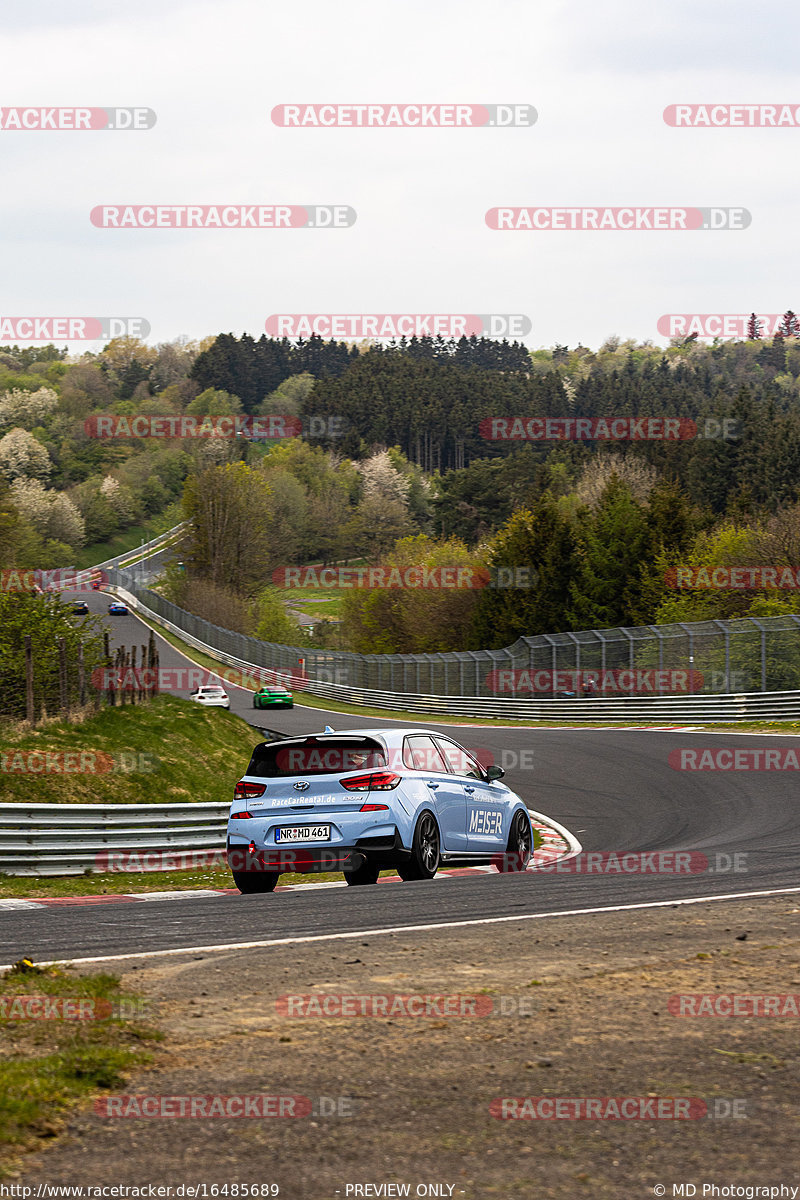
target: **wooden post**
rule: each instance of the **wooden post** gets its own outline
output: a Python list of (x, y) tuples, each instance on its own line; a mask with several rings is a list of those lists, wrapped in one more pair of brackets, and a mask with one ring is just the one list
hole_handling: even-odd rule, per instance
[(33, 664), (31, 635), (24, 635), (26, 690), (26, 716), (28, 721), (31, 725), (35, 724), (34, 697)]
[(77, 655), (78, 661), (78, 676), (79, 696), (80, 706), (86, 705), (86, 681), (85, 674), (84, 651), (83, 643), (79, 643)]
[(131, 668), (131, 673), (130, 678), (132, 686), (131, 693), (131, 703), (136, 704), (140, 698), (138, 686), (138, 682), (136, 678), (137, 656), (137, 648), (135, 644), (131, 648), (130, 656)]
[[(106, 700), (112, 706), (114, 702), (113, 693), (110, 682), (110, 673), (112, 665), (110, 654), (109, 635), (106, 630), (103, 637), (104, 645), (104, 650), (103, 667), (105, 675), (105, 682), (106, 686), (105, 690)], [(100, 694), (98, 692), (98, 701)]]
[(159, 660), (157, 648), (153, 631), (151, 630), (149, 638), (148, 653), (148, 666), (151, 671), (151, 677), (152, 681), (151, 690), (151, 697), (157, 695), (159, 690), (159, 677), (158, 673), (159, 667)]
[(68, 709), (67, 686), (66, 644), (64, 636), (58, 638), (59, 670), (59, 694), (60, 708), (62, 713), (66, 713)]
[(149, 699), (149, 686), (147, 682), (147, 675), (145, 674), (147, 667), (147, 648), (145, 644), (141, 644), (141, 660), (142, 682), (142, 686), (140, 690), (140, 695), (143, 700)]

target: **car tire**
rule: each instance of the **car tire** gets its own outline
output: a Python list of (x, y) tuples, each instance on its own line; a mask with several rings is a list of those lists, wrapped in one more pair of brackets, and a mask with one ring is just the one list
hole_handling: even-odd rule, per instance
[(380, 873), (380, 868), (378, 864), (366, 860), (363, 865), (355, 870), (344, 872), (346, 882), (349, 886), (366, 885), (376, 884)]
[(512, 821), (506, 853), (504, 857), (503, 871), (510, 873), (521, 872), (526, 870), (531, 859), (533, 840), (532, 830), (529, 817), (521, 811), (517, 811)]
[(276, 872), (254, 871), (232, 871), (233, 880), (240, 893), (249, 894), (268, 893), (274, 891), (280, 874)]
[(398, 873), (402, 880), (407, 881), (431, 879), (435, 876), (441, 862), (441, 841), (438, 826), (432, 813), (426, 810), (420, 815), (415, 828), (409, 860), (397, 866)]

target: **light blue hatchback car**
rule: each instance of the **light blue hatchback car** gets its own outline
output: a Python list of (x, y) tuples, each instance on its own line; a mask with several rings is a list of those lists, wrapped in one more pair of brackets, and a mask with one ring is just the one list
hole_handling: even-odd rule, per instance
[(236, 886), (244, 893), (273, 891), (281, 873), (300, 871), (343, 871), (349, 885), (375, 884), (382, 869), (396, 869), (403, 880), (432, 879), (440, 866), (494, 864), (502, 871), (524, 871), (530, 860), (533, 838), (529, 813), (523, 800), (500, 781), (504, 771), (498, 766), (483, 767), (475, 756), (449, 737), (420, 728), (333, 731), (329, 726), (322, 733), (257, 744), (245, 774), (236, 785), (227, 830), (228, 859)]

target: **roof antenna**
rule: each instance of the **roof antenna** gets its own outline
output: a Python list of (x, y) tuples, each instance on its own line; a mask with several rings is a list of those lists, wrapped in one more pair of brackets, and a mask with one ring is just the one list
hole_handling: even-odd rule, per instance
[(328, 725), (326, 725), (323, 732), (327, 734), (329, 733), (333, 733), (334, 731), (332, 727)]

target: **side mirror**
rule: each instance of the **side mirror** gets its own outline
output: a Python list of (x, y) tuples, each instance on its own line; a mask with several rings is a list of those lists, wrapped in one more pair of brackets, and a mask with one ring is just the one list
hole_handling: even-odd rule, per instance
[(503, 778), (505, 773), (504, 769), (498, 765), (492, 765), (487, 768), (487, 778), (490, 783)]

